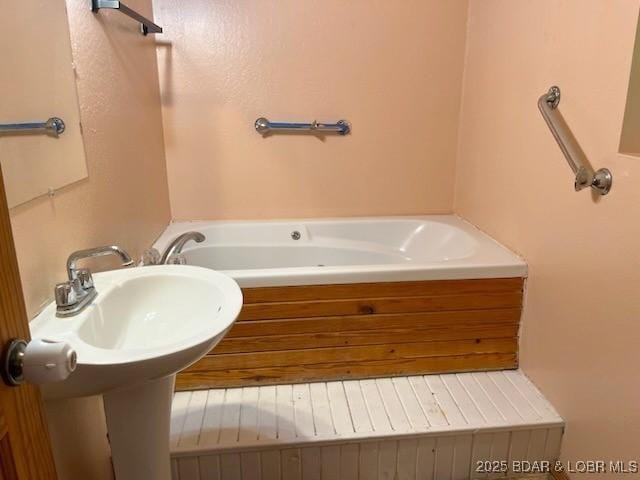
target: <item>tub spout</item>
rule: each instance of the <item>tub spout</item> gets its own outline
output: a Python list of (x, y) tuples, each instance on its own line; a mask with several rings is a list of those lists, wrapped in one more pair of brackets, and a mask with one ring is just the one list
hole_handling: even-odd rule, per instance
[(162, 255), (160, 259), (159, 264), (166, 264), (169, 259), (172, 255), (177, 255), (181, 253), (186, 243), (193, 240), (198, 243), (200, 243), (204, 241), (206, 237), (202, 233), (194, 231), (190, 231), (180, 235), (173, 240), (171, 242), (166, 249)]

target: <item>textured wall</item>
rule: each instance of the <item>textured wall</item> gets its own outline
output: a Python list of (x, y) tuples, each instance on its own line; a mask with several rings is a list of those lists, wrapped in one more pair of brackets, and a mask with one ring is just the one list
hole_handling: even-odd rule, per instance
[[(154, 0), (155, 17), (166, 30), (158, 50), (171, 204), (174, 219), (217, 219), (404, 214), (451, 212), (452, 205), (455, 152), (465, 36), (467, 0), (348, 1), (250, 0), (190, 0), (187, 7), (181, 0)], [(253, 121), (263, 115), (273, 120), (334, 121), (344, 117), (353, 123), (353, 134), (346, 138), (327, 137), (325, 141), (309, 136), (280, 136), (263, 139), (253, 130)]]
[[(637, 459), (637, 440), (640, 436), (640, 389), (637, 382), (640, 336), (640, 259), (638, 239), (640, 235), (640, 194), (638, 187), (640, 160), (617, 154), (638, 15), (639, 0), (472, 0), (470, 4), (468, 42), (457, 174), (456, 211), (524, 256), (531, 265), (521, 341), (522, 366), (568, 421), (563, 452), (564, 460), (595, 459)], [(571, 172), (537, 109), (536, 99), (553, 84), (561, 86), (563, 98), (559, 107), (595, 167), (610, 167), (615, 178), (611, 194), (594, 202), (589, 191), (574, 192)]]
[[(28, 311), (32, 315), (52, 299), (53, 285), (65, 279), (65, 259), (73, 250), (112, 243), (118, 244), (136, 256), (153, 242), (170, 220), (155, 50), (153, 39), (138, 34), (138, 24), (119, 13), (106, 11), (94, 16), (88, 7), (88, 2), (69, 0), (68, 4), (73, 53), (76, 69), (89, 179), (59, 190), (55, 196), (37, 199), (12, 210), (12, 222)], [(131, 6), (151, 14), (150, 0), (135, 0)], [(49, 21), (45, 17), (33, 20), (35, 29), (38, 21)], [(35, 76), (34, 81), (43, 81)]]
[[(35, 200), (12, 210), (12, 221), (24, 291), (31, 316), (51, 300), (54, 284), (65, 279), (65, 262), (70, 251), (110, 243), (117, 243), (136, 256), (153, 242), (170, 220), (155, 47), (152, 39), (139, 35), (138, 24), (115, 12), (102, 12), (94, 17), (90, 10), (88, 1), (68, 0), (69, 16), (73, 51), (76, 68), (89, 178), (59, 191), (55, 197)], [(47, 404), (47, 410), (56, 461), (61, 480), (102, 480), (111, 478), (111, 468), (101, 401), (99, 396)], [(151, 15), (150, 0), (129, 0), (130, 6)], [(33, 19), (31, 27), (51, 20), (44, 16)], [(64, 1), (56, 0), (63, 9)]]
[[(166, 29), (158, 53), (173, 213), (178, 218), (230, 218), (446, 212), (451, 209), (466, 12), (465, 1), (384, 2), (205, 1), (156, 0), (156, 16)], [(640, 173), (638, 159), (617, 154), (639, 4), (638, 0), (471, 0), (457, 171), (456, 210), (527, 258), (531, 267), (522, 343), (522, 365), (568, 420), (564, 459), (607, 458), (632, 459), (640, 430), (640, 392), (635, 379), (640, 338), (640, 257), (638, 251), (640, 200), (635, 179)], [(109, 242), (119, 243), (136, 254), (153, 240), (169, 219), (154, 41), (136, 34), (137, 24), (111, 11), (93, 17), (84, 1), (68, 0), (90, 179), (60, 191), (56, 197), (32, 202), (12, 212), (25, 293), (32, 314), (49, 298), (53, 284), (64, 277), (64, 259), (71, 250)], [(613, 193), (597, 202), (587, 192), (573, 193), (571, 173), (536, 109), (536, 98), (555, 82), (564, 89), (561, 109), (594, 165), (611, 167), (615, 177)], [(275, 137), (262, 140), (251, 127), (259, 114), (276, 119), (350, 119), (355, 131), (349, 138)], [(91, 444), (105, 433), (85, 421), (66, 461), (68, 467), (108, 470), (104, 444)], [(67, 406), (51, 405), (50, 410), (59, 420), (52, 433), (59, 440), (72, 433), (64, 416)], [(88, 420), (100, 416), (100, 406), (83, 403), (74, 407)], [(131, 0), (131, 6), (150, 14), (149, 0)], [(75, 470), (80, 477), (99, 478), (95, 472)]]

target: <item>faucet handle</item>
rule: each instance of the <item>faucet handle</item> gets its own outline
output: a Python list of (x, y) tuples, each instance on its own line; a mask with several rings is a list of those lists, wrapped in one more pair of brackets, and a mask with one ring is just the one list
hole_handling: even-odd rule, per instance
[(86, 291), (94, 287), (94, 283), (91, 272), (89, 269), (84, 268), (76, 270), (76, 277), (79, 282), (81, 289)]
[(62, 282), (64, 283), (59, 283), (55, 286), (54, 293), (56, 304), (59, 307), (67, 307), (73, 305), (77, 302), (77, 294), (71, 282)]
[(151, 265), (159, 265), (161, 262), (161, 255), (159, 251), (155, 248), (149, 248), (144, 251), (142, 255), (142, 265), (146, 266)]
[(185, 256), (181, 253), (174, 253), (167, 258), (166, 264), (177, 265), (187, 265), (187, 261)]

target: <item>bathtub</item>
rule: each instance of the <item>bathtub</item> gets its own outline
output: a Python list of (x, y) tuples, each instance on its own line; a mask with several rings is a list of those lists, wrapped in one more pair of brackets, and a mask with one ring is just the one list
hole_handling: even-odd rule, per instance
[(188, 264), (222, 271), (233, 277), (244, 288), (259, 287), (407, 281), (526, 277), (528, 267), (522, 259), (467, 222), (452, 214), (414, 217), (385, 217), (268, 221), (214, 221), (176, 222), (169, 225), (154, 245), (162, 252), (171, 240), (179, 234), (193, 230), (201, 232), (207, 237), (203, 243), (189, 243), (183, 251)]

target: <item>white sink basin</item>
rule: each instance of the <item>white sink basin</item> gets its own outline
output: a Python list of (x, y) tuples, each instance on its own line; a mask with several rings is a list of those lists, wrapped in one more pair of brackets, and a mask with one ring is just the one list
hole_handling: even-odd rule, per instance
[(50, 305), (30, 323), (32, 338), (66, 341), (77, 351), (77, 370), (65, 381), (44, 386), (45, 397), (52, 398), (93, 395), (126, 385), (173, 374), (198, 360), (219, 342), (238, 316), (242, 305), (242, 294), (235, 281), (229, 277), (209, 269), (189, 266), (166, 265), (160, 266), (132, 268), (95, 274), (94, 279), (98, 295), (91, 305), (77, 316), (65, 318), (56, 317), (54, 304)]
[(51, 304), (30, 323), (32, 338), (67, 341), (77, 352), (77, 370), (65, 381), (43, 385), (45, 398), (61, 398), (103, 394), (117, 480), (147, 478), (157, 480), (169, 479), (169, 419), (175, 373), (200, 359), (220, 341), (236, 319), (242, 306), (242, 292), (233, 278), (212, 270), (193, 266), (163, 265), (119, 270), (95, 274), (94, 279), (98, 296), (86, 309), (76, 316), (64, 318), (57, 317), (55, 304)]

